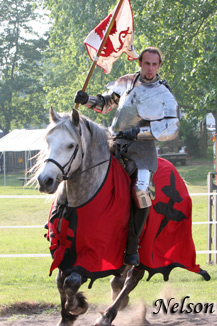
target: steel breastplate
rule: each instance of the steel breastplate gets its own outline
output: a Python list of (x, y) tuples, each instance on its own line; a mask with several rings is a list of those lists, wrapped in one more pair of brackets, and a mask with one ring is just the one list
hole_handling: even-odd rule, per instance
[(157, 120), (161, 120), (167, 117), (177, 117), (177, 113), (178, 105), (175, 98), (171, 92), (163, 85), (158, 82), (150, 84), (145, 84), (138, 80), (134, 88), (128, 94), (128, 90), (126, 90), (120, 99), (118, 108), (115, 116), (112, 123), (111, 130), (114, 133), (121, 131), (136, 125), (142, 120), (153, 121)]

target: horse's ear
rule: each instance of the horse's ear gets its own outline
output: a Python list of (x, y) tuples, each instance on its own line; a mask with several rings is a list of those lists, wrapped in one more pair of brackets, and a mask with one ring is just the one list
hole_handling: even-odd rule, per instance
[(80, 120), (79, 114), (77, 109), (72, 109), (72, 121), (75, 126), (77, 126), (79, 124), (79, 120)]
[(58, 113), (56, 112), (55, 111), (51, 106), (49, 111), (50, 115), (50, 119), (54, 122), (55, 122), (59, 121), (60, 117)]

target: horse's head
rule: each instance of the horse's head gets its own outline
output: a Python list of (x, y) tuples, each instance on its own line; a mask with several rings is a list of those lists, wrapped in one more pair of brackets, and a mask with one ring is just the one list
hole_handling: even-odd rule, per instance
[(45, 138), (46, 144), (46, 148), (44, 156), (44, 163), (41, 167), (38, 173), (39, 191), (51, 194), (55, 193), (60, 182), (65, 179), (71, 174), (78, 169), (81, 163), (82, 159), (81, 136), (79, 120), (79, 115), (77, 111), (73, 109), (71, 116), (67, 115), (58, 115), (51, 107), (50, 116), (51, 123), (49, 124), (47, 133)]

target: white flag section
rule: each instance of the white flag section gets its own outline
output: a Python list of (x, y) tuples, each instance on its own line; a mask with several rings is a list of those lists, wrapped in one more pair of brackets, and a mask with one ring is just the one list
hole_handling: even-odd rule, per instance
[(109, 15), (92, 30), (87, 37), (84, 42), (87, 49), (89, 55), (92, 61), (97, 61), (97, 65), (103, 69), (106, 74), (110, 73), (113, 63), (120, 57), (123, 52), (128, 55), (128, 60), (134, 60), (138, 58), (138, 55), (135, 51), (133, 45), (133, 36), (134, 28), (133, 15), (131, 5), (129, 0), (124, 0), (124, 1), (119, 11), (107, 40), (98, 59), (96, 56), (97, 52), (105, 35), (113, 15), (114, 15), (117, 5), (114, 9), (110, 15)]

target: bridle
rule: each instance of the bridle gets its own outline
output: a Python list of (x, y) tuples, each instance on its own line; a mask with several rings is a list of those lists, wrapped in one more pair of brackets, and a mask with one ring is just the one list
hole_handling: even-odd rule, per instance
[[(44, 162), (44, 163), (49, 162), (51, 162), (55, 164), (61, 171), (63, 176), (63, 180), (68, 180), (72, 179), (77, 176), (93, 168), (112, 160), (112, 159), (116, 158), (118, 159), (121, 155), (121, 154), (125, 152), (130, 145), (131, 145), (133, 141), (130, 141), (121, 151), (120, 149), (119, 153), (114, 156), (110, 156), (110, 158), (100, 162), (82, 171), (76, 173), (71, 176), (68, 176), (68, 174), (71, 168), (71, 166), (73, 162), (76, 157), (77, 153), (78, 153), (79, 145), (77, 144), (75, 149), (71, 157), (67, 163), (63, 166), (55, 160), (51, 158), (46, 159)], [(65, 174), (64, 170), (67, 165), (69, 165), (67, 170)], [(82, 159), (84, 155), (84, 153), (83, 152), (82, 155)]]
[[(71, 168), (71, 166), (77, 155), (79, 147), (79, 145), (77, 144), (74, 151), (71, 156), (67, 163), (62, 166), (62, 165), (55, 160), (51, 158), (46, 159), (44, 162), (44, 163), (49, 162), (51, 162), (55, 164), (61, 171), (63, 176), (63, 180), (68, 180), (70, 177), (67, 176)], [(64, 169), (65, 169), (67, 165), (69, 165), (67, 170), (65, 173)]]

